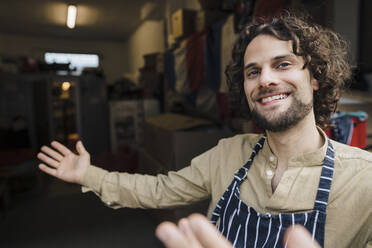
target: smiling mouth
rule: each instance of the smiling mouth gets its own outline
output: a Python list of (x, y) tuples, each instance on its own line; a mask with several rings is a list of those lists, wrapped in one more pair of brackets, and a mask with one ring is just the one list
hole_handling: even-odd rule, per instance
[(287, 98), (289, 95), (289, 93), (283, 93), (281, 94), (276, 95), (260, 98), (259, 101), (261, 103), (267, 103), (277, 100), (281, 100)]

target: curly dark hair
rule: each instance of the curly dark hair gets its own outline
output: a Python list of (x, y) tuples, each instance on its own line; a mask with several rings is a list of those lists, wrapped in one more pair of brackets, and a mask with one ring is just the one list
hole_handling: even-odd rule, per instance
[(249, 43), (256, 37), (263, 34), (271, 35), (281, 40), (288, 41), (292, 41), (293, 51), (295, 55), (303, 57), (305, 63), (303, 69), (308, 68), (311, 74), (319, 83), (319, 90), (314, 91), (313, 102), (316, 124), (323, 128), (328, 127), (331, 114), (336, 110), (341, 91), (346, 81), (350, 79), (351, 75), (351, 67), (347, 59), (348, 43), (337, 34), (330, 30), (308, 21), (309, 16), (303, 14), (299, 17), (287, 12), (279, 17), (275, 17), (268, 21), (262, 20), (249, 24), (243, 29), (234, 45), (232, 52), (232, 60), (225, 71), (230, 92), (232, 109), (241, 113), (243, 117), (250, 118), (251, 114), (244, 91), (244, 57), (245, 51)]

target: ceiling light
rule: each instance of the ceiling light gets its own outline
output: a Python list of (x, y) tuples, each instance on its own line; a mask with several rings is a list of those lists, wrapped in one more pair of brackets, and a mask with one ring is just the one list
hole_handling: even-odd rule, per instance
[(66, 24), (68, 28), (73, 29), (75, 26), (76, 17), (77, 13), (77, 7), (74, 5), (69, 5), (68, 8), (67, 18), (67, 22)]

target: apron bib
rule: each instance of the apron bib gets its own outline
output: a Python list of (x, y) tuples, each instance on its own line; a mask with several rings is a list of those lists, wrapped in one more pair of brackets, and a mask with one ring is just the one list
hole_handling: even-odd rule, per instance
[(309, 212), (299, 213), (282, 213), (274, 215), (266, 213), (267, 214), (260, 213), (240, 200), (240, 185), (246, 179), (248, 171), (256, 154), (260, 151), (264, 144), (266, 136), (263, 136), (255, 146), (248, 162), (241, 168), (237, 171), (232, 182), (219, 201), (212, 215), (211, 223), (216, 224), (219, 219), (218, 230), (232, 243), (234, 247), (242, 248), (247, 247), (261, 247), (283, 247), (283, 235), (287, 228), (290, 228), (296, 224), (302, 224), (311, 234), (314, 241), (314, 239), (323, 247), (324, 245), (324, 237), (326, 218), (326, 209), (333, 177), (334, 159), (334, 151), (330, 140), (328, 140), (328, 146), (322, 169), (318, 188), (313, 210)]

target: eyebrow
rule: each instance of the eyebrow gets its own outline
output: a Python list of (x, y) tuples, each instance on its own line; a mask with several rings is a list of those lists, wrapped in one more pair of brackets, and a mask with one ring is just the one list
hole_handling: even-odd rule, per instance
[[(293, 58), (297, 57), (293, 54), (283, 54), (285, 55), (281, 55), (275, 56), (275, 57), (271, 59), (271, 61), (275, 61), (287, 58)], [(250, 63), (244, 66), (244, 71), (248, 69), (257, 65), (257, 63), (255, 62), (251, 62), (253, 63)]]

